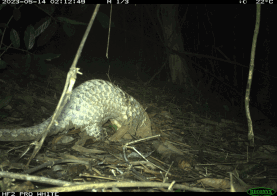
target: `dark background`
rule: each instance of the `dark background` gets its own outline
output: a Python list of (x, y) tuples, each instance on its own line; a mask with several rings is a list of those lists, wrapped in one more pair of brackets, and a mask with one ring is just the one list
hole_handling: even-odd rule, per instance
[[(189, 61), (189, 73), (194, 83), (205, 96), (208, 102), (220, 96), (219, 108), (226, 104), (231, 109), (234, 105), (239, 107), (240, 113), (244, 112), (243, 104), (249, 69), (251, 49), (256, 17), (256, 5), (217, 5), (179, 5), (176, 19), (180, 24), (185, 52), (179, 55)], [(108, 39), (108, 27), (103, 25), (103, 21), (109, 21), (111, 5), (101, 5), (97, 19), (93, 25), (77, 65), (84, 74), (107, 73), (110, 65), (110, 74), (123, 78), (134, 79), (137, 73), (143, 82), (147, 82), (161, 67), (163, 63), (167, 63), (165, 67), (155, 78), (162, 86), (170, 80), (167, 55), (163, 40), (157, 34), (163, 35), (162, 29), (157, 18), (158, 5), (113, 5), (112, 18), (113, 27), (111, 30), (109, 48), (109, 60), (105, 57)], [(276, 94), (273, 87), (276, 82), (275, 64), (273, 60), (275, 34), (276, 36), (276, 10), (273, 5), (263, 5), (261, 9), (261, 20), (255, 56), (255, 64), (250, 99), (250, 104), (262, 112), (254, 117), (255, 122), (264, 122), (275, 125), (275, 107)], [(77, 51), (83, 35), (86, 29), (86, 25), (75, 25), (71, 36), (66, 33), (62, 25), (58, 23), (59, 25), (56, 32), (46, 45), (40, 46), (36, 45), (28, 52), (32, 54), (42, 54), (49, 53), (62, 54), (56, 59), (50, 63), (67, 72)], [(5, 55), (19, 54), (24, 56), (27, 52), (23, 41), (24, 31), (29, 24), (35, 25), (39, 20), (48, 15), (33, 5), (25, 5), (20, 10), (22, 14), (20, 21), (11, 21), (2, 42), (6, 45), (10, 45), (9, 32), (12, 27), (20, 34), (22, 41), (20, 46), (21, 50), (10, 48), (5, 52), (1, 51), (1, 59), (5, 60)], [(62, 16), (81, 22), (88, 23), (94, 10), (95, 5), (89, 5), (85, 8), (77, 5), (57, 5), (52, 17)], [(43, 78), (48, 76), (48, 67), (33, 61), (29, 71)], [(29, 78), (21, 75), (20, 69), (26, 69), (22, 65), (16, 72), (12, 66), (1, 69), (1, 74), (7, 74), (17, 72), (16, 78), (24, 78), (20, 85), (24, 86), (24, 81)], [(0, 23), (6, 23), (10, 18), (14, 8), (5, 6), (0, 12)], [(182, 101), (182, 94), (187, 92), (181, 88), (185, 84), (170, 84), (179, 92), (180, 98), (178, 102)], [(156, 23), (152, 24), (147, 9)]]

